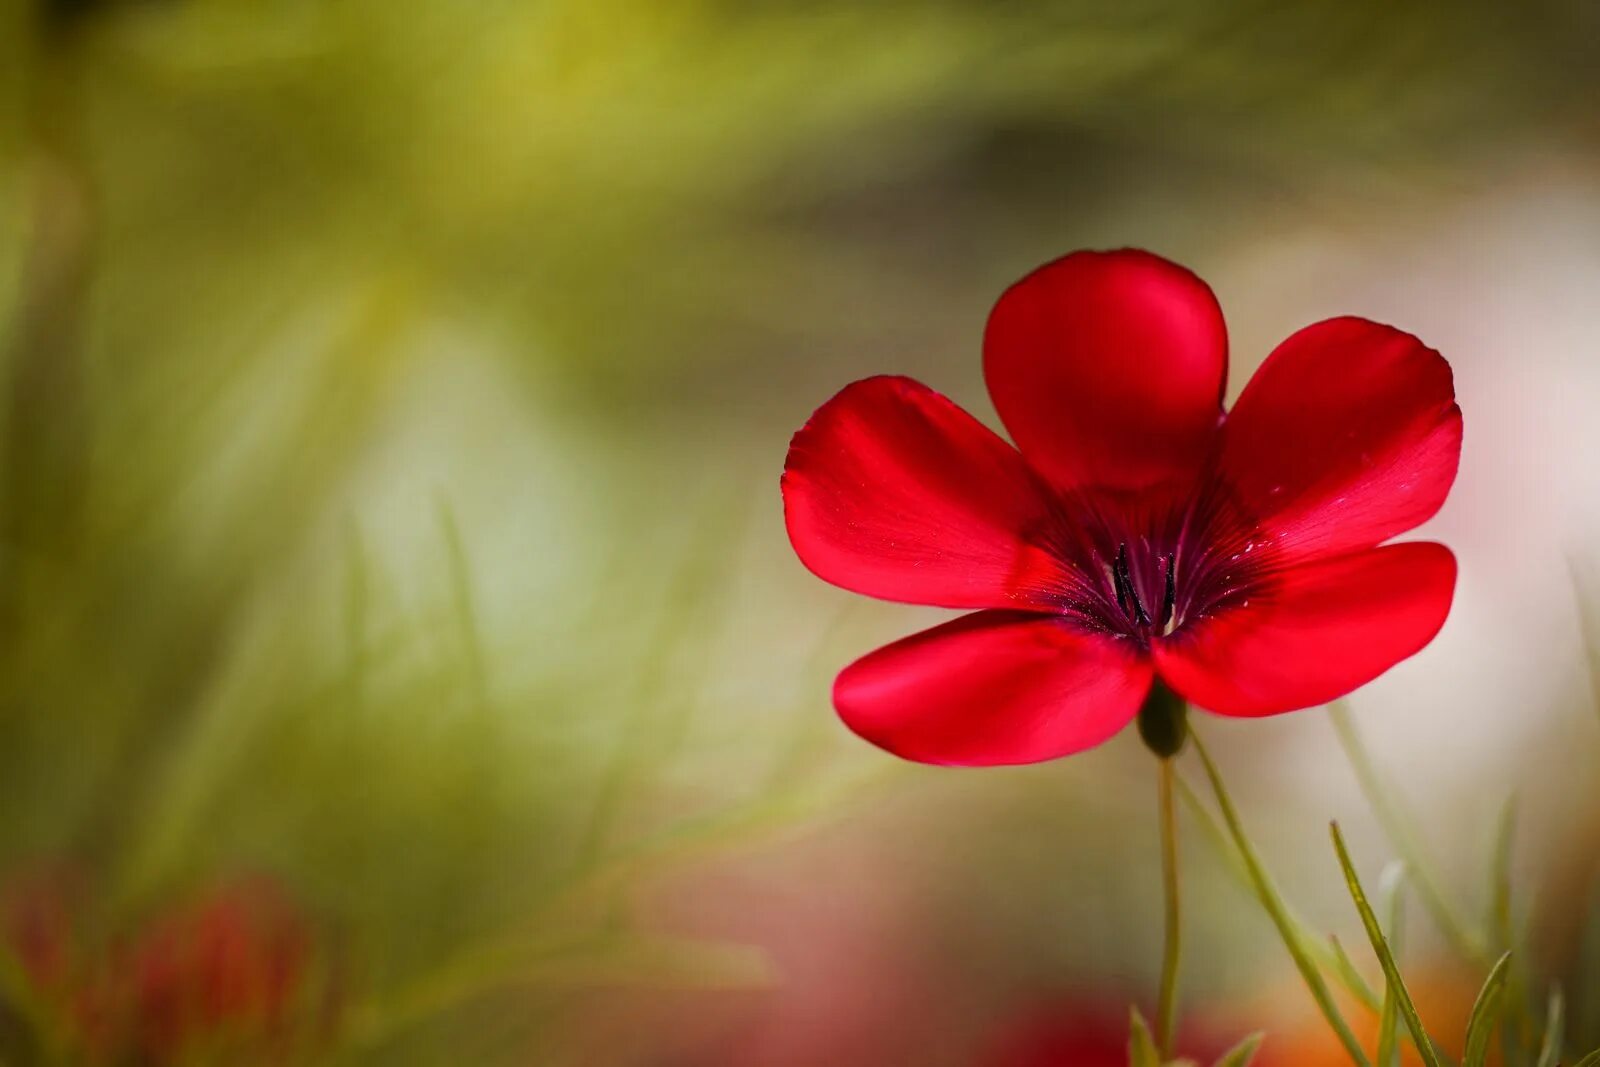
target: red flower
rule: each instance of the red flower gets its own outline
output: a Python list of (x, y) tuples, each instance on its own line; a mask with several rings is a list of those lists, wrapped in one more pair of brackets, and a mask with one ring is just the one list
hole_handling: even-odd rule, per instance
[(189, 908), (172, 914), (149, 926), (115, 970), (124, 987), (116, 991), (119, 1004), (129, 1011), (130, 1043), (157, 1061), (168, 1059), (192, 1042), (224, 1033), (269, 1043), (285, 1036), (291, 1002), (303, 989), (311, 942), (310, 932), (284, 896), (268, 881), (250, 881), (231, 884)]
[(334, 1019), (337, 1000), (312, 995), (326, 992), (312, 979), (323, 977), (313, 927), (276, 883), (262, 878), (234, 880), (194, 901), (171, 909), (107, 943), (82, 936), (94, 924), (81, 916), (84, 903), (77, 882), (53, 870), (19, 879), (4, 887), (0, 947), (14, 955), (39, 1002), (57, 1016), (63, 1036), (75, 1042), (81, 1061), (96, 1063), (165, 1063), (193, 1059), (197, 1050), (228, 1051), (230, 1063), (288, 1062), (302, 1040), (315, 1040)]
[(1457, 571), (1452, 553), (1437, 543), (1380, 544), (1433, 516), (1454, 481), (1462, 434), (1450, 368), (1440, 355), (1400, 330), (1349, 316), (1308, 326), (1277, 347), (1224, 416), (1227, 346), (1223, 316), (1211, 290), (1191, 272), (1147, 252), (1069, 254), (1012, 285), (991, 313), (983, 343), (988, 388), (1016, 449), (944, 397), (907, 378), (875, 377), (851, 384), (817, 411), (792, 441), (782, 482), (788, 534), (800, 558), (817, 576), (848, 589), (884, 599), (977, 611), (874, 652), (846, 668), (835, 683), (834, 702), (849, 728), (896, 755), (931, 764), (985, 765), (1036, 762), (1080, 751), (1110, 739), (1135, 717), (1155, 677), (1201, 708), (1229, 716), (1261, 716), (1325, 703), (1367, 682), (1428, 644), (1447, 616)]

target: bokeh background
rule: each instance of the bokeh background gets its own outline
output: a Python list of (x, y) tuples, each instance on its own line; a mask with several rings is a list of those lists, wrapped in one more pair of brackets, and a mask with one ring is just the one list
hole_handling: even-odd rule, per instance
[[(1600, 594), (1600, 14), (1593, 3), (877, 3), (699, 0), (6, 0), (0, 34), (0, 770), (0, 1063), (1092, 1066), (1078, 1038), (1153, 997), (1161, 931), (1153, 765), (1131, 736), (1066, 763), (974, 773), (905, 766), (847, 736), (827, 706), (830, 675), (847, 660), (940, 614), (861, 601), (806, 574), (783, 537), (777, 480), (789, 434), (845, 382), (884, 371), (914, 375), (992, 421), (977, 358), (983, 319), (1001, 288), (1042, 261), (1078, 247), (1148, 246), (1207, 277), (1230, 317), (1235, 391), (1275, 342), (1311, 320), (1351, 312), (1412, 330), (1452, 360), (1468, 432), (1457, 491), (1424, 533), (1454, 547), (1463, 573), (1453, 616), (1435, 645), (1351, 699), (1350, 713), (1454, 905), (1474, 920), (1489, 906), (1496, 813), (1515, 792), (1514, 910), (1534, 982), (1563, 981), (1576, 1027), (1600, 1043), (1600, 929), (1590, 922), (1600, 841), (1600, 734), (1582, 624)], [(1323, 711), (1255, 723), (1200, 722), (1280, 883), (1313, 928), (1362, 944), (1323, 831), (1338, 816), (1372, 879), (1393, 854)], [(1191, 820), (1185, 830), (1190, 1031), (1198, 1049), (1265, 1027), (1274, 1064), (1337, 1062), (1271, 928)], [(1463, 1014), (1482, 975), (1414, 906), (1406, 962), (1440, 1022)]]

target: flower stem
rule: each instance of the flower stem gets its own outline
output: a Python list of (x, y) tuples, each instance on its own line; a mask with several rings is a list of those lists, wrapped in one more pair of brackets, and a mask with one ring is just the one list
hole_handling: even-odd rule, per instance
[(1261, 903), (1271, 919), (1318, 1007), (1356, 1067), (1373, 1067), (1369, 1059), (1336, 1005), (1326, 981), (1309, 954), (1281, 897), (1273, 885), (1244, 829), (1219, 773), (1199, 737), (1195, 735), (1193, 740), (1227, 827)]
[(1184, 747), (1188, 734), (1186, 701), (1157, 679), (1144, 701), (1137, 718), (1138, 731), (1147, 748), (1157, 757), (1159, 766), (1158, 789), (1164, 904), (1164, 946), (1161, 979), (1156, 1020), (1156, 1043), (1163, 1063), (1172, 1058), (1175, 1038), (1179, 973), (1182, 953), (1180, 887), (1176, 817), (1174, 760)]
[(1159, 760), (1159, 799), (1165, 915), (1165, 939), (1157, 1018), (1157, 1043), (1163, 1063), (1173, 1058), (1176, 1029), (1179, 977), (1182, 954), (1182, 942), (1179, 862), (1174, 791), (1175, 774), (1172, 757)]

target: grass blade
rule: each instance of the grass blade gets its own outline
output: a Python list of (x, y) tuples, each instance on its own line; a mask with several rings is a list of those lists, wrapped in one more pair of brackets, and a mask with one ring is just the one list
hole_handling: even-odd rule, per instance
[[(1288, 903), (1284, 902), (1286, 917), (1306, 951), (1320, 968), (1331, 973), (1350, 995), (1375, 1014), (1380, 1011), (1381, 1004), (1377, 994), (1346, 957), (1341, 961), (1342, 947), (1338, 952), (1304, 921)], [(1206, 808), (1187, 781), (1180, 776), (1176, 780), (1179, 794), (1208, 843), (1223, 861), (1228, 873), (1245, 893), (1255, 899), (1257, 893), (1249, 871), (1227, 833), (1210, 810)]]
[[(1512, 890), (1512, 872), (1518, 805), (1514, 792), (1502, 804), (1496, 825), (1489, 880), (1489, 911), (1486, 924), (1490, 944), (1495, 952), (1512, 953), (1520, 951), (1514, 921)], [(1514, 963), (1506, 977), (1501, 1006), (1502, 1011), (1509, 1009), (1500, 1040), (1506, 1063), (1526, 1063), (1526, 1055), (1513, 1057), (1513, 1051), (1529, 1049), (1533, 1045), (1535, 1022), (1521, 968)]]
[(1497, 950), (1504, 952), (1514, 949), (1511, 898), (1511, 874), (1513, 843), (1516, 819), (1516, 798), (1514, 794), (1507, 798), (1502, 806), (1498, 820), (1490, 872), (1490, 905), (1489, 925)]
[[(1404, 883), (1405, 871), (1403, 863), (1396, 862), (1387, 867), (1380, 881), (1380, 897), (1384, 903), (1388, 921), (1388, 936), (1392, 953), (1398, 957), (1403, 939), (1404, 913)], [(1379, 1041), (1376, 1059), (1378, 1067), (1400, 1067), (1398, 1004), (1392, 989), (1386, 984), (1380, 1015)]]
[(1161, 1060), (1148, 1025), (1137, 1007), (1130, 1007), (1129, 1067), (1161, 1067)]
[[(1220, 776), (1200, 738), (1192, 733), (1194, 747), (1201, 760), (1226, 824), (1260, 902), (1271, 919), (1318, 1007), (1354, 1063), (1361, 1067), (1371, 1067), (1370, 1061), (1334, 1002), (1325, 980), (1310, 957), (1281, 897), (1275, 889), (1245, 832)], [(1431, 1061), (1427, 1067), (1439, 1067)]]
[(481, 716), (488, 714), (490, 701), (487, 666), (467, 551), (454, 510), (445, 497), (441, 496), (436, 500), (437, 517), (446, 552), (452, 604), (459, 633), (459, 654), (468, 686), (468, 697), (471, 712)]
[(1348, 954), (1341, 941), (1334, 935), (1329, 935), (1328, 940), (1329, 950), (1325, 964), (1348, 990), (1354, 992), (1365, 1007), (1375, 1012), (1381, 1010), (1381, 1003), (1377, 995), (1363, 977)]
[(1486, 1057), (1490, 1038), (1498, 1022), (1512, 957), (1510, 952), (1506, 952), (1495, 963), (1478, 995), (1469, 1018), (1463, 1067), (1483, 1067)]
[(1361, 738), (1347, 707), (1340, 701), (1330, 706), (1330, 719), (1355, 773), (1363, 794), (1372, 808), (1396, 852), (1407, 864), (1421, 900), (1441, 931), (1464, 958), (1485, 966), (1489, 963), (1488, 951), (1481, 939), (1471, 931), (1445, 895), (1408, 821), (1384, 784)]
[(1264, 1038), (1264, 1034), (1257, 1032), (1246, 1037), (1216, 1061), (1215, 1067), (1249, 1067)]
[(1564, 1002), (1560, 988), (1554, 988), (1550, 994), (1545, 1027), (1541, 1045), (1535, 1067), (1558, 1067), (1563, 1045), (1564, 1013)]
[(1600, 1067), (1600, 1048), (1586, 1056), (1575, 1064), (1574, 1067)]
[(1424, 1027), (1411, 996), (1405, 986), (1392, 953), (1364, 891), (1349, 855), (1338, 824), (1330, 823), (1330, 834), (1351, 895), (1386, 977), (1389, 989), (1396, 1001), (1398, 1009), (1412, 1035), (1415, 1044), (1427, 1067), (1441, 1067), (1440, 1060)]
[(1596, 894), (1587, 906), (1578, 933), (1578, 959), (1573, 971), (1577, 985), (1578, 994), (1570, 1006), (1568, 1032), (1572, 1035), (1590, 1035), (1600, 1028), (1600, 894)]

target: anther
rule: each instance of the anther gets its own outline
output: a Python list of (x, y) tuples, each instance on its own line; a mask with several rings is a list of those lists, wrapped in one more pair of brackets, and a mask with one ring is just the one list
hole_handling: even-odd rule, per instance
[(1131, 603), (1135, 622), (1139, 625), (1149, 625), (1150, 619), (1144, 608), (1130, 574), (1126, 541), (1120, 545), (1113, 573), (1119, 605), (1126, 614)]
[(1165, 588), (1160, 616), (1160, 625), (1165, 627), (1171, 622), (1175, 606), (1176, 593), (1175, 586), (1175, 556), (1169, 556), (1164, 559), (1165, 569)]
[(1116, 598), (1120, 609), (1126, 614), (1129, 609), (1128, 596), (1129, 590), (1126, 576), (1127, 572), (1127, 552), (1126, 545), (1124, 542), (1119, 548), (1118, 554), (1112, 569), (1112, 574)]

